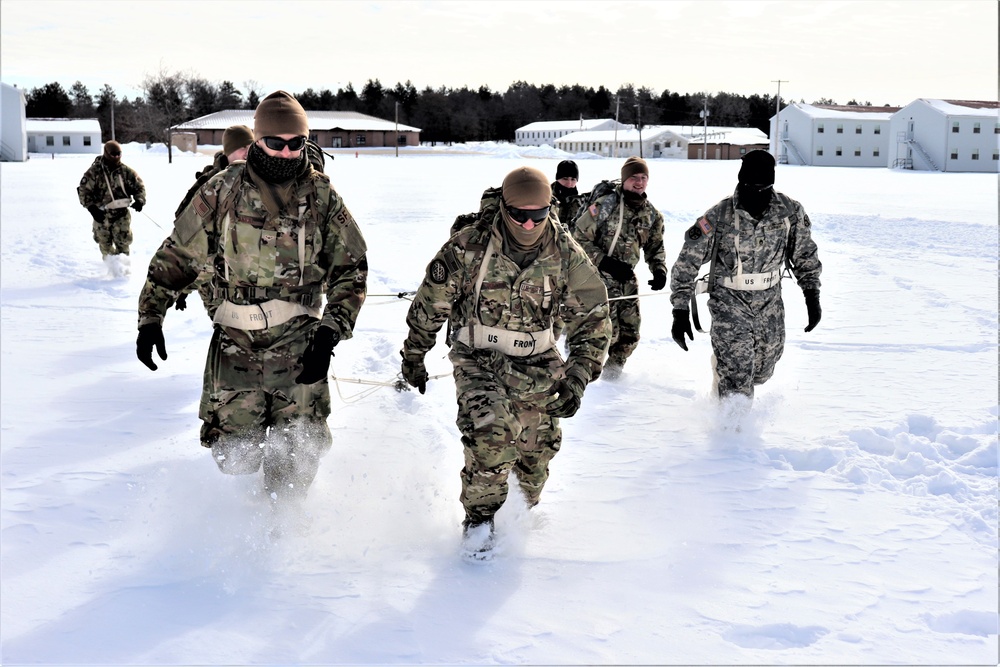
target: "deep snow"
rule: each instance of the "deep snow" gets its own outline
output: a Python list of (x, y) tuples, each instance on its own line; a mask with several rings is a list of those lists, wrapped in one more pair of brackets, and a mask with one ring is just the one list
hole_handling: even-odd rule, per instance
[[(74, 189), (93, 156), (44, 156), (0, 165), (0, 325), (2, 414), (0, 662), (42, 664), (994, 664), (998, 663), (997, 484), (997, 176), (779, 166), (777, 188), (805, 204), (824, 263), (821, 325), (808, 335), (802, 293), (785, 280), (788, 341), (775, 377), (759, 391), (750, 421), (738, 435), (710, 396), (708, 336), (697, 334), (690, 352), (683, 353), (669, 337), (670, 305), (665, 292), (642, 298), (643, 339), (620, 382), (591, 384), (577, 417), (564, 422), (564, 443), (539, 507), (529, 513), (514, 493), (497, 519), (501, 553), (491, 565), (472, 566), (458, 559), (461, 455), (451, 377), (433, 381), (424, 396), (346, 380), (393, 381), (397, 371), (407, 301), (387, 295), (414, 289), (456, 215), (476, 208), (482, 190), (525, 162), (554, 175), (560, 152), (489, 145), (337, 155), (326, 170), (364, 230), (370, 250), (370, 294), (353, 339), (336, 347), (333, 428), (335, 442), (305, 505), (311, 523), (271, 543), (253, 480), (222, 476), (198, 441), (197, 403), (210, 326), (196, 296), (186, 312), (171, 311), (164, 327), (169, 359), (153, 374), (134, 358), (136, 303), (148, 260), (170, 228), (172, 210), (208, 157), (128, 145), (124, 158), (147, 182), (149, 204), (135, 220), (131, 278), (109, 277)], [(737, 162), (651, 160), (650, 200), (665, 214), (668, 263), (673, 263), (689, 224), (734, 187)], [(616, 176), (622, 160), (578, 158), (582, 187)], [(427, 358), (431, 374), (450, 371), (441, 343)]]

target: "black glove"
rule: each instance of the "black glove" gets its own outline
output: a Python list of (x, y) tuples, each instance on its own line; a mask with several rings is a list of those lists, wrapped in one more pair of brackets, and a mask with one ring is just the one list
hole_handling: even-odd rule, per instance
[(90, 205), (86, 207), (88, 211), (91, 215), (95, 222), (103, 222), (105, 219), (105, 212), (95, 205)]
[(667, 278), (666, 271), (660, 270), (655, 270), (653, 279), (647, 282), (648, 284), (653, 291), (657, 291), (661, 290), (665, 287)]
[(402, 361), (401, 372), (405, 381), (411, 386), (417, 388), (420, 394), (424, 394), (426, 390), (426, 383), (429, 377), (422, 357), (415, 359), (407, 359), (405, 356)]
[(693, 334), (688, 310), (680, 309), (672, 309), (673, 321), (671, 333), (673, 339), (683, 350), (688, 351), (688, 348), (684, 339), (685, 333), (689, 339), (693, 341)]
[(818, 289), (806, 289), (804, 292), (808, 316), (808, 324), (804, 331), (809, 332), (817, 326), (821, 319), (822, 312), (820, 304)]
[(610, 275), (616, 280), (621, 283), (626, 283), (634, 277), (632, 267), (628, 264), (622, 261), (609, 256), (605, 256), (598, 265), (598, 269)]
[(312, 339), (299, 361), (303, 368), (302, 372), (294, 379), (297, 384), (313, 384), (327, 377), (334, 348), (340, 339), (340, 334), (329, 326), (319, 326), (315, 331)]
[(137, 212), (141, 212), (142, 209), (144, 205), (144, 202), (136, 200), (131, 205), (132, 208)]
[(166, 360), (167, 356), (161, 323), (148, 323), (139, 327), (136, 345), (136, 352), (138, 359), (152, 371), (157, 370), (157, 366), (152, 359), (152, 353), (154, 345), (161, 360)]
[(181, 311), (186, 310), (186, 300), (187, 294), (182, 292), (177, 298), (174, 306), (176, 310)]
[(546, 411), (550, 416), (560, 418), (568, 418), (573, 416), (580, 408), (583, 394), (586, 386), (582, 380), (573, 375), (568, 375), (556, 385), (557, 397), (546, 407)]

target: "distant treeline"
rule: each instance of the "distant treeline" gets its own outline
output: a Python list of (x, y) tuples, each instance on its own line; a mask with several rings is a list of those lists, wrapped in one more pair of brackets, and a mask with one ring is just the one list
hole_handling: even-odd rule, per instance
[[(536, 121), (611, 118), (633, 125), (702, 125), (701, 113), (706, 107), (706, 95), (699, 93), (656, 92), (645, 87), (624, 86), (615, 91), (600, 87), (537, 85), (519, 81), (511, 84), (505, 92), (492, 92), (486, 85), (473, 90), (466, 87), (417, 90), (409, 81), (389, 88), (370, 78), (358, 93), (350, 83), (334, 92), (326, 89), (292, 92), (307, 110), (355, 111), (390, 120), (409, 125), (421, 128), (422, 142), (514, 141), (515, 129)], [(166, 142), (168, 127), (220, 110), (256, 108), (261, 97), (272, 91), (262, 91), (255, 81), (246, 81), (241, 90), (228, 80), (216, 85), (198, 76), (162, 73), (145, 78), (140, 88), (144, 94), (133, 99), (119, 98), (108, 83), (95, 95), (78, 80), (67, 90), (57, 81), (26, 92), (28, 118), (99, 118), (104, 141), (110, 139), (113, 103), (115, 136), (119, 141)], [(717, 92), (707, 97), (708, 125), (757, 128), (769, 134), (769, 119), (775, 112), (775, 98), (767, 94), (746, 96)], [(834, 104), (833, 100), (823, 98), (813, 104)], [(848, 104), (871, 105), (850, 100)]]

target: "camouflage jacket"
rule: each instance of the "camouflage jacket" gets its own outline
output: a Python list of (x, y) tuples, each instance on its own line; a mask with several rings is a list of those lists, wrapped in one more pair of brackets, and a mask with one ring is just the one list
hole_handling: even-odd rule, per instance
[(279, 299), (311, 306), (322, 305), (322, 295), (327, 296), (321, 324), (332, 327), (344, 339), (350, 338), (360, 309), (366, 297), (367, 270), (366, 244), (358, 225), (325, 175), (310, 169), (296, 181), (295, 199), (299, 206), (280, 216), (272, 216), (266, 209), (257, 186), (250, 177), (247, 164), (239, 162), (209, 179), (175, 220), (174, 229), (150, 261), (148, 276), (139, 301), (139, 325), (161, 321), (175, 294), (194, 282), (203, 268), (207, 267), (214, 287), (230, 301), (242, 305)]
[[(539, 255), (524, 270), (502, 251), (501, 215), (498, 210), (492, 218), (463, 228), (449, 239), (431, 261), (406, 317), (409, 332), (403, 351), (404, 358), (421, 358), (435, 345), (436, 333), (449, 321), (448, 344), (472, 354), (478, 352), (453, 339), (456, 331), (477, 320), (483, 325), (521, 332), (546, 330), (560, 317), (571, 323), (568, 328), (566, 371), (587, 382), (599, 376), (611, 335), (607, 291), (596, 270), (578, 245), (553, 216), (549, 216), (550, 231), (546, 232)], [(487, 266), (478, 303), (475, 299), (475, 281), (485, 260)], [(496, 250), (491, 257), (483, 257), (492, 237)], [(553, 348), (539, 356), (559, 353)]]
[(183, 210), (190, 202), (199, 189), (213, 176), (229, 166), (229, 161), (223, 153), (220, 151), (215, 154), (214, 159), (212, 164), (195, 173), (196, 181), (189, 189), (175, 211), (174, 217), (178, 218)]
[[(95, 206), (102, 207), (113, 200), (131, 197), (134, 201), (143, 205), (146, 203), (146, 191), (143, 181), (133, 169), (122, 163), (111, 169), (106, 166), (103, 156), (98, 156), (84, 174), (77, 189), (80, 203), (84, 207)], [(112, 188), (109, 192), (109, 183)], [(116, 209), (122, 211), (126, 209)]]
[[(573, 235), (596, 267), (607, 256), (625, 262), (634, 268), (639, 262), (641, 252), (651, 273), (666, 271), (665, 252), (663, 243), (664, 221), (662, 214), (647, 199), (637, 211), (623, 203), (621, 183), (616, 183), (613, 191), (596, 199), (577, 218)], [(620, 234), (614, 248), (608, 248), (616, 233), (620, 216), (622, 221)], [(616, 282), (608, 275), (607, 281)]]
[[(576, 220), (586, 207), (586, 194), (579, 194), (568, 196), (564, 201), (560, 201), (558, 197), (554, 194), (552, 204), (565, 228), (571, 232), (574, 230)], [(556, 183), (551, 184), (554, 192)]]
[[(791, 263), (794, 276), (802, 289), (819, 288), (822, 267), (818, 255), (817, 247), (811, 236), (811, 222), (800, 203), (781, 193), (775, 192), (771, 202), (759, 222), (738, 206), (738, 194), (725, 198), (707, 211), (685, 234), (684, 244), (671, 272), (671, 302), (674, 309), (688, 309), (700, 268), (710, 261), (717, 244), (718, 248), (715, 272), (716, 279), (735, 276), (738, 257), (744, 273), (763, 273), (782, 269), (787, 258)], [(721, 289), (717, 284), (713, 289)]]

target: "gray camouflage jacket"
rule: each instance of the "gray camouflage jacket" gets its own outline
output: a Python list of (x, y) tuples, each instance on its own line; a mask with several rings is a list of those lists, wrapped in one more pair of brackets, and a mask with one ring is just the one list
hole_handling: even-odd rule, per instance
[(791, 261), (793, 275), (801, 289), (819, 289), (822, 267), (815, 242), (811, 239), (811, 223), (801, 204), (782, 193), (775, 192), (771, 202), (759, 222), (738, 206), (738, 194), (725, 198), (707, 211), (685, 234), (684, 244), (672, 269), (670, 283), (672, 308), (688, 310), (699, 272), (702, 266), (710, 261), (716, 244), (718, 248), (715, 272), (716, 279), (735, 275), (738, 256), (745, 273), (763, 273), (783, 268), (786, 257)]

